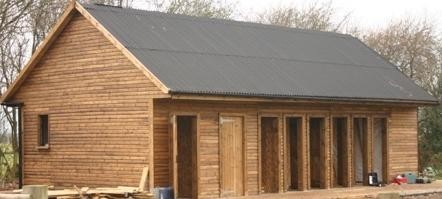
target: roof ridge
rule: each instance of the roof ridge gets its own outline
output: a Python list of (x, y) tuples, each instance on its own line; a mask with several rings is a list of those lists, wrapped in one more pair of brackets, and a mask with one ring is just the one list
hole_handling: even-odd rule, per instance
[[(314, 34), (331, 37), (354, 38), (354, 37), (348, 34), (340, 33), (329, 31), (322, 31), (318, 30), (304, 29), (293, 27), (289, 27), (278, 25), (261, 23), (257, 22), (249, 21), (243, 21), (231, 19), (214, 18), (193, 16), (189, 15), (168, 13), (159, 11), (138, 9), (134, 8), (125, 8), (117, 6), (108, 5), (102, 4), (81, 4), (87, 9), (93, 9), (98, 7), (101, 8), (101, 11), (120, 11), (120, 13), (129, 14), (139, 15), (144, 16), (151, 15), (155, 15), (159, 17), (168, 17), (176, 19), (186, 20), (191, 21), (197, 21), (217, 23), (229, 25), (240, 26), (246, 26), (254, 28), (259, 28), (277, 30), (282, 30), (295, 33), (309, 34), (313, 33)], [(107, 9), (102, 8), (107, 8)]]

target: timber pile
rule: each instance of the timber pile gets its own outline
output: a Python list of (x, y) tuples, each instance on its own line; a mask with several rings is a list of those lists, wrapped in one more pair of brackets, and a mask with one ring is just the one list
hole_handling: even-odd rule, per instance
[(53, 190), (48, 190), (48, 186), (44, 185), (25, 185), (22, 190), (16, 190), (9, 192), (0, 193), (0, 199), (67, 199), (132, 199), (152, 199), (154, 194), (144, 191), (147, 185), (147, 181), (149, 170), (147, 166), (143, 168), (140, 181), (139, 187), (133, 187), (119, 186), (115, 188), (95, 188), (91, 189), (87, 187), (78, 188), (75, 184), (73, 189)]
[(106, 188), (100, 188), (90, 189), (86, 187), (79, 189), (74, 186), (74, 189), (54, 190), (48, 190), (48, 198), (59, 199), (83, 199), (87, 198), (94, 199), (108, 199), (106, 198), (114, 199), (137, 198), (135, 195), (147, 196), (151, 195), (145, 192), (141, 192), (135, 187), (128, 187)]
[[(47, 195), (49, 199), (125, 199), (129, 198), (134, 199), (149, 199), (153, 198), (153, 194), (147, 192), (141, 191), (136, 187), (127, 187), (105, 188), (98, 188), (90, 189), (86, 187), (80, 188), (74, 187), (74, 189), (52, 190), (48, 190)], [(6, 193), (4, 194), (0, 194), (0, 198), (17, 199), (30, 199), (30, 194), (23, 194), (21, 190), (16, 190), (13, 192)]]

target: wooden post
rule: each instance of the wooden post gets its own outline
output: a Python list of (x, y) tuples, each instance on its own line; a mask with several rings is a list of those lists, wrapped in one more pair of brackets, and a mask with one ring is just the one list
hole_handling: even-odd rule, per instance
[(346, 142), (346, 154), (347, 160), (346, 158), (347, 170), (344, 172), (348, 173), (345, 175), (347, 175), (345, 185), (347, 187), (352, 187), (353, 183), (353, 158), (353, 126), (352, 128), (353, 125), (351, 117), (348, 117), (347, 119), (347, 123)]
[(366, 143), (362, 144), (364, 145), (364, 155), (363, 153), (364, 160), (364, 164), (365, 172), (363, 172), (364, 185), (368, 185), (369, 184), (368, 177), (368, 173), (372, 172), (372, 151), (373, 153), (372, 146), (372, 134), (373, 130), (372, 125), (372, 119), (371, 117), (367, 117), (367, 123), (366, 130), (365, 139), (364, 139)]
[[(143, 168), (141, 177), (138, 190), (142, 192), (144, 192), (147, 184), (147, 180), (149, 171), (149, 166), (148, 168), (147, 166)], [(150, 191), (152, 191), (151, 189)]]
[(304, 191), (308, 189), (309, 189), (308, 180), (309, 182), (309, 173), (308, 169), (309, 165), (308, 160), (308, 140), (309, 142), (307, 132), (308, 122), (307, 117), (303, 114), (302, 121), (302, 130), (301, 130), (298, 143), (300, 147), (300, 151), (298, 153), (298, 161), (299, 159), (298, 167), (300, 178), (298, 186), (299, 191)]
[(323, 179), (324, 177), (323, 188), (326, 189), (330, 189), (331, 187), (331, 167), (332, 169), (331, 160), (331, 131), (332, 133), (331, 126), (331, 119), (330, 115), (326, 115), (328, 116), (324, 117), (324, 122), (325, 128), (322, 133), (323, 133), (323, 137), (324, 141), (323, 142), (324, 146), (323, 150), (322, 148), (324, 154), (323, 159), (323, 166), (324, 174)]
[(46, 185), (27, 185), (23, 186), (23, 194), (29, 194), (31, 199), (48, 199), (48, 186)]

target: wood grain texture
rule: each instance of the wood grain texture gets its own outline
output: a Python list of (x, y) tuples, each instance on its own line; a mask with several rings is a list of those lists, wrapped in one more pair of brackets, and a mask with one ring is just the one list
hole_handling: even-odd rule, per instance
[(65, 10), (58, 20), (51, 29), (46, 38), (40, 43), (31, 57), (19, 74), (13, 83), (1, 97), (0, 102), (4, 102), (8, 100), (18, 89), (22, 84), (29, 74), (41, 59), (57, 38), (59, 34), (60, 34), (76, 12), (75, 7), (75, 3), (73, 0), (66, 8)]
[[(331, 115), (347, 115), (350, 119), (362, 116), (367, 117), (366, 152), (366, 170), (372, 170), (372, 118), (378, 115), (386, 115), (388, 119), (388, 137), (387, 172), (390, 179), (395, 175), (408, 171), (417, 172), (417, 108), (409, 105), (401, 107), (388, 105), (315, 103), (292, 101), (288, 102), (280, 101), (267, 102), (260, 100), (248, 101), (244, 99), (240, 102), (209, 100), (152, 99), (158, 96), (164, 96), (163, 92), (132, 63), (126, 56), (86, 19), (77, 13), (43, 55), (12, 98), (25, 104), (23, 108), (24, 144), (24, 174), (25, 184), (50, 184), (58, 186), (115, 186), (119, 185), (136, 186), (144, 166), (154, 163), (154, 168), (150, 170), (150, 186), (171, 186), (170, 141), (170, 114), (176, 112), (192, 112), (198, 114), (198, 186), (198, 197), (203, 198), (220, 197), (220, 130), (219, 118), (221, 113), (233, 115), (241, 114), (244, 122), (244, 143), (245, 181), (243, 189), (245, 195), (255, 195), (260, 193), (260, 174), (262, 170), (260, 160), (261, 142), (259, 132), (260, 115), (264, 113), (275, 115), (279, 118), (278, 129), (278, 145), (275, 153), (278, 171), (278, 191), (284, 190), (289, 169), (283, 162), (287, 159), (287, 149), (283, 123), (283, 115), (297, 114), (302, 116), (303, 120), (299, 145), (298, 161), (302, 166), (298, 168), (300, 178), (297, 188), (304, 190), (310, 187), (308, 116), (320, 115), (325, 118), (321, 156), (322, 188), (329, 188), (333, 181), (331, 169)], [(37, 150), (38, 114), (48, 114), (50, 118), (50, 150)], [(353, 123), (348, 122), (348, 132), (353, 132)], [(351, 147), (352, 134), (346, 139)], [(350, 147), (346, 154), (354, 154)], [(354, 181), (350, 174), (346, 181)], [(348, 157), (348, 163), (353, 161), (354, 157)], [(348, 170), (352, 170), (352, 164), (348, 164)]]
[(418, 124), (417, 115), (417, 108), (394, 108), (390, 114), (388, 127), (389, 125), (388, 137), (389, 139), (387, 147), (388, 147), (388, 172), (389, 180), (402, 173), (407, 172), (418, 172), (418, 157), (417, 122)]
[[(153, 109), (152, 96), (163, 93), (97, 30), (83, 17), (77, 13), (67, 25), (31, 72), (14, 96), (15, 100), (24, 102), (23, 112), (24, 142), (24, 184), (49, 184), (57, 186), (70, 187), (74, 185), (81, 186), (115, 186), (120, 185), (137, 186), (144, 166), (149, 165), (149, 146), (151, 142), (151, 131), (152, 117), (149, 111)], [(48, 150), (37, 150), (38, 114), (48, 114), (50, 119), (50, 145)]]
[(79, 12), (86, 18), (90, 21), (93, 26), (98, 30), (113, 44), (115, 48), (119, 49), (122, 54), (136, 67), (147, 77), (149, 78), (154, 85), (164, 93), (162, 94), (168, 94), (169, 90), (146, 66), (138, 60), (136, 56), (133, 55), (131, 51), (130, 51), (112, 34), (91, 14), (79, 3), (75, 1), (75, 9)]
[(239, 116), (220, 116), (220, 164), (221, 168), (220, 172), (221, 192), (221, 197), (228, 197), (243, 196), (244, 192), (244, 172), (245, 174), (244, 165), (244, 134), (243, 117)]
[(261, 117), (261, 121), (260, 125), (261, 129), (261, 166), (262, 179), (261, 184), (261, 192), (266, 193), (275, 193), (279, 192), (279, 177), (280, 173), (279, 162), (279, 158), (278, 160), (280, 150), (279, 145), (279, 130), (280, 132), (279, 123), (279, 117), (266, 117)]
[[(246, 149), (246, 165), (247, 169), (246, 184), (246, 195), (255, 195), (260, 193), (260, 165), (259, 161), (260, 147), (259, 130), (260, 124), (259, 119), (261, 115), (288, 115), (303, 115), (303, 125), (300, 144), (301, 152), (299, 161), (302, 166), (298, 168), (301, 178), (298, 182), (299, 190), (309, 189), (309, 171), (308, 116), (321, 116), (325, 118), (325, 135), (324, 145), (329, 145), (323, 148), (325, 163), (323, 188), (331, 187), (332, 183), (331, 160), (331, 135), (332, 129), (331, 120), (332, 116), (347, 116), (347, 142), (349, 146), (352, 144), (353, 118), (364, 116), (368, 118), (367, 127), (371, 133), (371, 122), (373, 117), (384, 115), (389, 118), (390, 123), (388, 127), (389, 143), (389, 150), (392, 154), (388, 156), (389, 174), (407, 171), (417, 171), (417, 148), (408, 146), (417, 146), (417, 127), (416, 108), (410, 107), (395, 108), (390, 106), (368, 105), (289, 103), (276, 102), (272, 103), (260, 102), (224, 102), (195, 100), (155, 99), (154, 103), (155, 155), (155, 186), (169, 186), (169, 137), (168, 124), (170, 112), (192, 112), (200, 114), (200, 167), (199, 198), (215, 198), (220, 196), (220, 184), (219, 117), (220, 113), (235, 115), (239, 114), (244, 116), (246, 135), (245, 143)], [(347, 171), (352, 171), (353, 153), (350, 147), (345, 152), (348, 157), (346, 159)], [(344, 181), (345, 186), (352, 186), (353, 175), (348, 174)], [(284, 177), (280, 178), (280, 185), (286, 185), (284, 173), (289, 168), (285, 168), (280, 171)], [(287, 156), (286, 145), (281, 145), (282, 155)], [(398, 139), (405, 134), (412, 137), (405, 139)], [(408, 158), (403, 158), (409, 154), (415, 155)], [(367, 143), (366, 150), (369, 150), (370, 143)], [(286, 156), (280, 160), (285, 162)], [(286, 165), (282, 162), (281, 165)]]

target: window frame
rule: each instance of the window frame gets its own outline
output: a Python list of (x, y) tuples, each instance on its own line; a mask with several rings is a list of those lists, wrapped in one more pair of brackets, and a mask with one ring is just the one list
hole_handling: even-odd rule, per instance
[[(50, 118), (49, 114), (43, 113), (40, 114), (39, 113), (37, 117), (38, 123), (37, 142), (37, 149), (41, 150), (45, 150), (49, 149), (50, 139)], [(47, 127), (47, 136), (46, 134), (47, 139), (45, 144), (43, 146), (42, 143), (42, 117), (45, 116), (46, 116), (47, 124), (46, 129)]]

